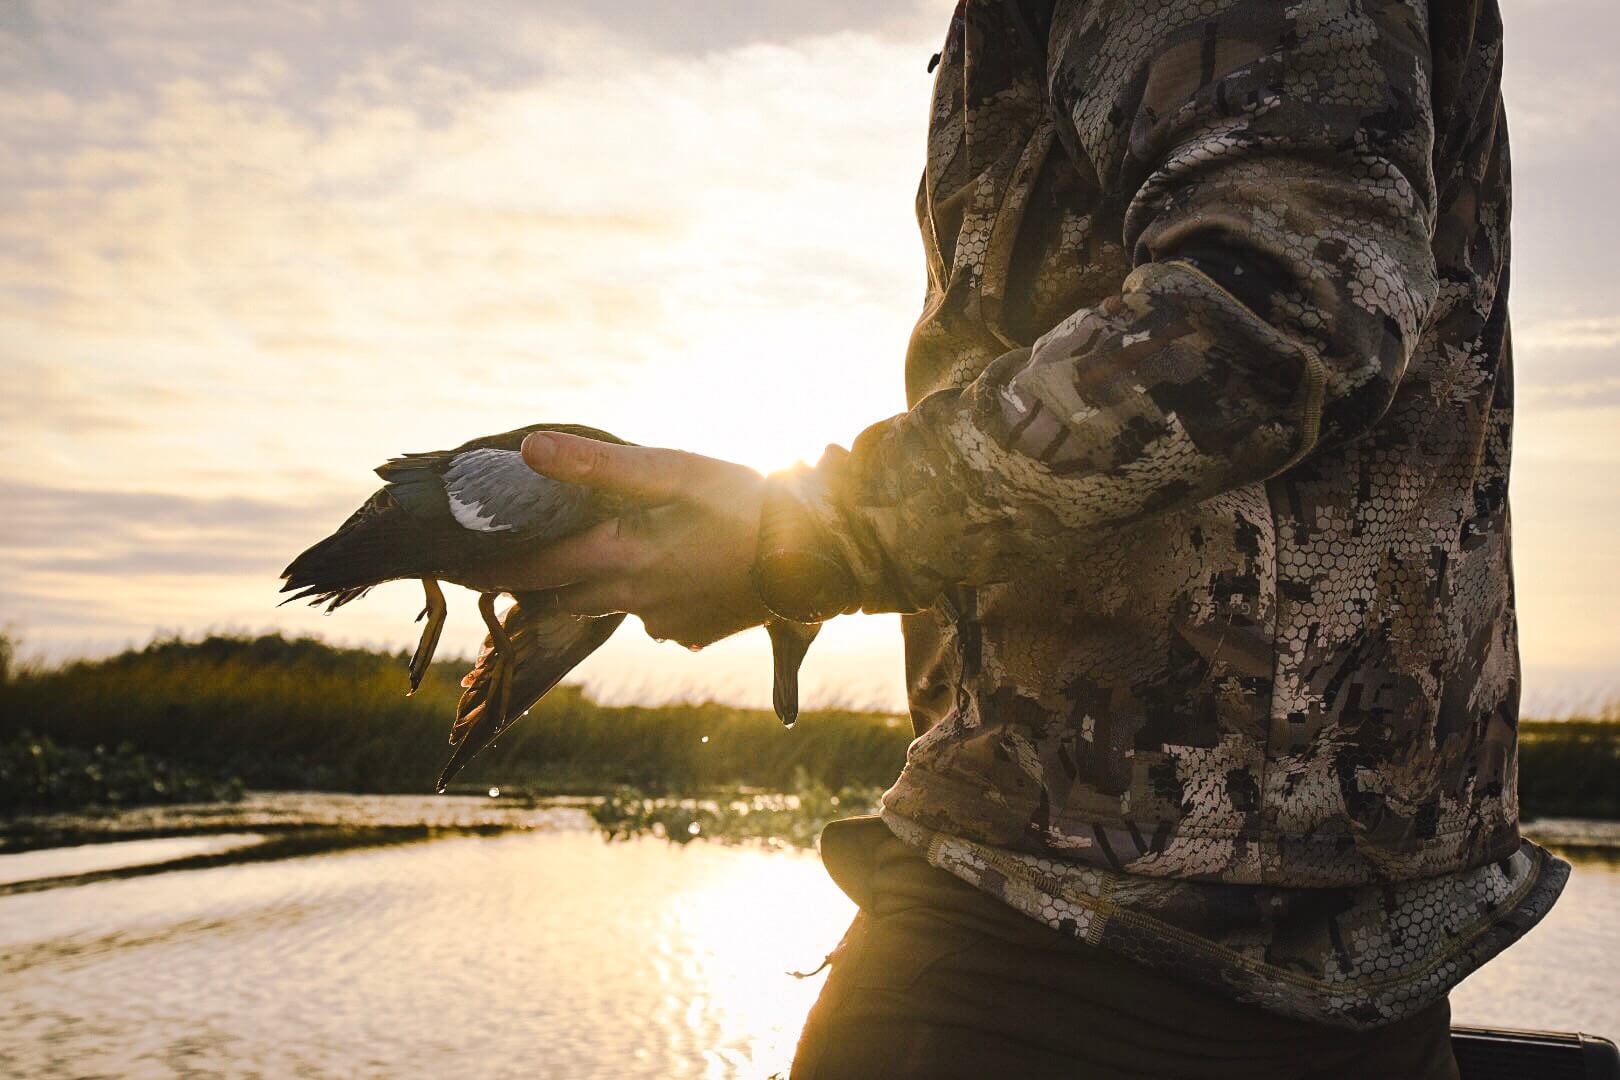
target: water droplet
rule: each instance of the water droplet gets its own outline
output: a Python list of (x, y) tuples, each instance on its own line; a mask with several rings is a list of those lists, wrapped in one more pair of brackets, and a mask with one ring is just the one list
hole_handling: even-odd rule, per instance
[(497, 786), (493, 786), (488, 789), (488, 796), (491, 798), (497, 798), (500, 794), (500, 788)]
[(687, 830), (689, 835), (695, 836), (701, 833), (701, 826), (698, 822), (694, 821), (688, 825)]

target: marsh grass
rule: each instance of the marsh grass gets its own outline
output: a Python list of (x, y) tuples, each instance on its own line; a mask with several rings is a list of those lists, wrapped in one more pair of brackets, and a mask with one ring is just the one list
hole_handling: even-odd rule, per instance
[[(108, 659), (12, 671), (0, 688), (0, 743), (30, 732), (69, 747), (125, 744), (221, 777), (236, 777), (251, 788), (368, 792), (427, 792), (450, 751), (445, 741), (466, 661), (436, 662), (416, 695), (406, 698), (405, 657), (269, 635), (255, 638), (213, 636), (200, 641), (162, 640)], [(886, 786), (899, 771), (910, 736), (909, 724), (893, 715), (845, 710), (808, 712), (787, 732), (770, 713), (709, 702), (605, 707), (572, 686), (555, 690), (462, 774), (460, 788), (596, 793), (625, 784), (655, 794), (750, 786), (784, 790), (801, 781), (836, 791), (849, 786)]]
[[(445, 739), (466, 661), (435, 663), (416, 696), (404, 697), (406, 657), (269, 635), (160, 640), (108, 659), (50, 667), (14, 664), (9, 640), (0, 654), (0, 744), (44, 735), (55, 749), (121, 746), (222, 784), (238, 778), (246, 787), (383, 793), (427, 791), (448, 755)], [(808, 712), (787, 732), (770, 713), (705, 701), (641, 706), (602, 706), (575, 687), (559, 687), (463, 773), (459, 789), (551, 794), (619, 792), (617, 811), (624, 825), (724, 828), (681, 801), (704, 797), (740, 820), (732, 804), (762, 791), (803, 796), (812, 808), (847, 791), (857, 803), (891, 783), (903, 763), (911, 726), (902, 717), (851, 708)], [(1620, 817), (1620, 707), (1612, 704), (1586, 717), (1521, 723), (1520, 790), (1524, 816)], [(737, 828), (764, 827), (768, 813)]]
[(1620, 818), (1620, 703), (1611, 703), (1594, 714), (1555, 721), (1523, 720), (1519, 730), (1519, 794), (1524, 816)]

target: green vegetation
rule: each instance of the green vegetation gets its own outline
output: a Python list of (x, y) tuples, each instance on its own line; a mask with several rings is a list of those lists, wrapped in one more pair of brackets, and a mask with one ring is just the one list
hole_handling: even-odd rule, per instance
[[(272, 636), (160, 641), (109, 659), (46, 668), (17, 663), (11, 641), (0, 640), (0, 814), (33, 807), (211, 797), (236, 778), (249, 788), (426, 793), (448, 754), (445, 739), (466, 661), (437, 662), (415, 697), (404, 697), (406, 657)], [(658, 831), (678, 838), (695, 835), (797, 835), (825, 817), (863, 811), (899, 771), (911, 731), (904, 719), (874, 712), (809, 711), (792, 731), (784, 731), (769, 712), (711, 703), (613, 707), (597, 704), (576, 687), (561, 687), (464, 772), (462, 791), (498, 785), (506, 792), (591, 793), (618, 791), (596, 813), (609, 832)], [(1596, 715), (1563, 721), (1524, 721), (1519, 789), (1525, 816), (1620, 817), (1620, 708), (1611, 706)]]
[(148, 804), (239, 800), (243, 793), (242, 781), (201, 775), (178, 764), (138, 752), (127, 741), (110, 750), (99, 744), (88, 749), (59, 745), (48, 736), (35, 737), (25, 730), (0, 743), (0, 814), (77, 809), (88, 806), (131, 806)]
[(700, 838), (730, 842), (755, 841), (806, 848), (812, 847), (823, 826), (834, 819), (875, 811), (883, 789), (879, 786), (865, 787), (850, 786), (836, 792), (812, 780), (802, 769), (798, 770), (788, 793), (761, 793), (740, 789), (703, 799), (650, 796), (634, 789), (619, 789), (588, 809), (592, 818), (610, 839), (625, 839), (641, 835), (656, 835), (681, 845)]
[[(212, 637), (194, 643), (167, 639), (109, 659), (13, 671), (0, 688), (0, 743), (32, 731), (65, 746), (131, 745), (214, 776), (239, 777), (249, 788), (426, 793), (450, 752), (445, 741), (466, 661), (436, 662), (416, 696), (406, 698), (406, 657), (272, 636)], [(910, 725), (892, 716), (847, 711), (809, 712), (788, 732), (767, 712), (711, 703), (615, 707), (597, 704), (576, 687), (558, 688), (462, 774), (460, 788), (596, 793), (627, 784), (646, 792), (692, 794), (741, 784), (780, 791), (799, 783), (828, 788), (885, 786), (900, 771)]]
[(1596, 715), (1557, 721), (1520, 721), (1519, 792), (1524, 817), (1578, 817), (1620, 819), (1620, 703), (1611, 703)]

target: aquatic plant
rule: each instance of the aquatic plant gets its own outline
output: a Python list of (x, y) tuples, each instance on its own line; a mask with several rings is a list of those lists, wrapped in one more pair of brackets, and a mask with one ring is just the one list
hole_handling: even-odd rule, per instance
[[(444, 742), (467, 662), (449, 659), (433, 665), (415, 697), (404, 697), (406, 655), (336, 647), (311, 639), (264, 635), (161, 640), (107, 659), (64, 664), (12, 663), (0, 683), (0, 740), (13, 740), (26, 730), (81, 750), (125, 744), (208, 776), (240, 777), (249, 788), (382, 792), (428, 792), (443, 762)], [(885, 788), (899, 772), (912, 734), (905, 717), (846, 708), (806, 712), (793, 730), (785, 732), (769, 711), (738, 708), (710, 701), (648, 706), (606, 706), (574, 686), (558, 688), (468, 769), (458, 790), (591, 794), (619, 790), (622, 800), (669, 798), (738, 789), (795, 793)], [(1620, 704), (1583, 717), (1522, 723), (1519, 785), (1525, 816), (1620, 816)], [(683, 824), (709, 828), (708, 819), (695, 817)]]
[(0, 743), (0, 813), (38, 812), (94, 806), (123, 807), (155, 803), (234, 801), (242, 798), (244, 784), (238, 779), (203, 775), (175, 763), (138, 751), (126, 741), (110, 749), (99, 744), (87, 749), (60, 745), (49, 737), (24, 731)]
[[(142, 750), (241, 778), (252, 788), (383, 792), (429, 792), (444, 757), (444, 742), (467, 662), (448, 660), (433, 664), (416, 696), (404, 697), (406, 657), (266, 634), (257, 638), (216, 636), (197, 641), (166, 639), (107, 659), (18, 671), (0, 687), (0, 739), (27, 729), (80, 748), (127, 741)], [(910, 723), (892, 715), (848, 710), (807, 711), (792, 731), (785, 731), (768, 710), (741, 709), (713, 702), (615, 707), (598, 704), (576, 686), (558, 688), (467, 770), (459, 790), (482, 791), (495, 784), (507, 790), (595, 793), (625, 784), (656, 793), (744, 785), (781, 790), (794, 786), (796, 770), (835, 791), (849, 785), (886, 786), (899, 771), (910, 736)]]
[(823, 826), (834, 819), (875, 811), (882, 788), (851, 786), (835, 791), (813, 780), (800, 768), (789, 791), (768, 792), (739, 788), (699, 798), (660, 797), (632, 788), (619, 788), (588, 809), (591, 817), (611, 841), (651, 834), (682, 845), (698, 838), (732, 843), (748, 841), (805, 848), (812, 847)]

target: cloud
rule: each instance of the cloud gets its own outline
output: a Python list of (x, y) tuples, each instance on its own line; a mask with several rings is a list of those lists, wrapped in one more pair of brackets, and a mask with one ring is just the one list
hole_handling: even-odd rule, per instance
[[(1551, 409), (1604, 407), (1620, 410), (1620, 376), (1608, 376), (1566, 386), (1535, 386), (1520, 395), (1520, 400), (1532, 408)], [(1612, 420), (1620, 424), (1620, 411)], [(1611, 423), (1606, 431), (1614, 432), (1615, 426)]]
[(13, 441), (22, 430), (48, 415), (53, 429), (70, 437), (114, 434), (125, 436), (141, 431), (142, 426), (138, 420), (128, 414), (99, 406), (81, 396), (49, 383), (22, 387), (12, 382), (0, 405), (0, 424), (10, 435), (0, 435), (0, 440)]
[(114, 647), (149, 634), (156, 626), (202, 628), (221, 624), (260, 627), (275, 621), (279, 570), (294, 554), (335, 527), (354, 505), (325, 498), (297, 504), (248, 495), (213, 497), (166, 492), (54, 487), (6, 479), (0, 482), (0, 499), (9, 523), (0, 535), (0, 617), (49, 645), (52, 641), (93, 642)]
[(1516, 344), (1532, 348), (1567, 349), (1605, 349), (1620, 345), (1620, 316), (1605, 316), (1565, 319), (1532, 325), (1515, 333)]
[[(497, 0), (452, 8), (429, 0), (391, 0), (387, 3), (325, 4), (303, 0), (273, 4), (219, 3), (198, 7), (183, 0), (68, 0), (47, 4), (8, 0), (0, 27), (0, 85), (44, 91), (24, 107), (0, 101), (0, 122), (16, 137), (16, 117), (30, 115), (38, 132), (71, 110), (76, 126), (98, 133), (104, 159), (76, 163), (114, 177), (122, 167), (116, 156), (132, 126), (162, 104), (162, 95), (181, 81), (209, 87), (242, 104), (290, 110), (316, 131), (361, 112), (436, 128), (454, 126), (468, 104), (488, 95), (527, 91), (562, 73), (596, 72), (602, 86), (667, 60), (697, 62), (756, 46), (792, 47), (815, 38), (844, 35), (902, 46), (895, 60), (919, 74), (950, 13), (937, 2), (902, 0), (876, 5), (849, 0), (762, 0), (742, 6), (727, 0), (634, 0), (604, 5), (591, 0)], [(31, 134), (26, 133), (0, 161), (28, 172)]]
[[(469, 63), (453, 88), (388, 29), (360, 34), (337, 76), (325, 44), (297, 50), (289, 42), (332, 34), (309, 10), (219, 14), (167, 34), (175, 9), (158, 7), (139, 19), (117, 6), (42, 21), (42, 47), (60, 62), (0, 101), (0, 215), (0, 378), (14, 395), (0, 443), (28, 474), (187, 486), (231, 459), (286, 495), (290, 466), (318, 464), (327, 490), (406, 446), (445, 445), (542, 417), (586, 419), (645, 438), (700, 440), (725, 432), (746, 384), (764, 365), (783, 371), (827, 411), (799, 410), (708, 448), (782, 465), (897, 408), (900, 360), (922, 276), (910, 210), (928, 82), (904, 43), (854, 33), (712, 50), (699, 56), (661, 52), (588, 20), (546, 21), (526, 80), (502, 82)], [(479, 21), (486, 52), (528, 32), (522, 19), (502, 33)], [(132, 458), (117, 441), (137, 428), (159, 432)], [(167, 401), (134, 401), (135, 384), (170, 390)], [(98, 77), (68, 78), (95, 55)], [(906, 101), (915, 108), (871, 109), (872, 100)], [(420, 49), (450, 48), (428, 34), (415, 38)]]
[[(1588, 316), (1529, 323), (1514, 330), (1515, 365), (1518, 379), (1517, 398), (1522, 408), (1530, 410), (1562, 410), (1620, 406), (1620, 316)], [(1591, 438), (1601, 441), (1616, 428), (1612, 424), (1588, 432)]]
[[(420, 597), (400, 585), (326, 623), (299, 609), (271, 610), (275, 571), (375, 487), (369, 469), (386, 457), (543, 419), (589, 421), (643, 442), (666, 442), (773, 468), (816, 453), (903, 406), (901, 362), (924, 282), (912, 208), (932, 82), (923, 68), (950, 18), (950, 3), (553, 1), (199, 4), (177, 0), (0, 1), (0, 429), (8, 525), (0, 531), (1, 611), (73, 643), (143, 635), (139, 627), (279, 626), (404, 645)], [(1532, 573), (1591, 520), (1613, 517), (1601, 491), (1567, 503), (1537, 496), (1560, 463), (1613, 461), (1620, 345), (1612, 261), (1620, 219), (1601, 213), (1620, 164), (1620, 85), (1606, 75), (1620, 16), (1600, 0), (1516, 0), (1508, 8), (1507, 97), (1515, 147), (1514, 315), (1521, 410), (1516, 450), (1527, 521), (1516, 556)], [(1560, 593), (1558, 618), (1537, 618), (1526, 656), (1557, 656), (1584, 619), (1611, 656), (1620, 637), (1603, 614), (1620, 600), (1605, 583)], [(844, 657), (899, 671), (896, 644), (854, 638)], [(482, 634), (471, 616), (450, 631), (465, 650)], [(598, 664), (654, 662), (621, 645)], [(700, 677), (725, 684), (723, 652)]]
[(1620, 36), (1620, 11), (1604, 0), (1510, 0), (1502, 5), (1504, 24), (1504, 87), (1515, 146), (1530, 158), (1543, 161), (1556, 156), (1588, 159), (1595, 154), (1616, 154), (1615, 134), (1620, 134), (1620, 116), (1613, 107), (1620, 102), (1620, 84), (1597, 75), (1606, 70)]
[[(859, 24), (856, 5), (765, 4), (705, 27), (708, 12), (649, 5), (592, 16), (593, 4), (478, 9), (451, 21), (434, 5), (224, 7), (113, 4), (30, 8), (0, 30), (0, 322), (0, 444), (11, 478), (0, 491), (15, 524), (0, 541), (4, 613), (54, 642), (121, 642), (144, 626), (280, 625), (403, 644), (418, 598), (401, 585), (327, 623), (300, 609), (273, 609), (275, 573), (375, 487), (368, 470), (382, 458), (544, 418), (590, 420), (631, 435), (783, 462), (860, 428), (898, 405), (901, 355), (921, 277), (910, 210), (926, 106), (925, 41), (903, 40), (899, 6)], [(451, 639), (470, 649), (483, 631), (452, 618)]]
[(286, 557), (275, 553), (264, 555), (233, 551), (200, 550), (194, 540), (183, 545), (167, 549), (148, 546), (129, 548), (110, 554), (55, 555), (24, 556), (17, 561), (25, 573), (92, 575), (111, 580), (136, 575), (163, 576), (190, 579), (237, 574), (264, 574)]
[(0, 504), (16, 517), (0, 542), (10, 547), (20, 542), (53, 543), (80, 530), (93, 529), (100, 532), (121, 522), (153, 529), (178, 529), (191, 530), (219, 528), (263, 531), (302, 523), (312, 509), (249, 496), (205, 497), (163, 492), (59, 488), (0, 479)]
[(246, 572), (273, 576), (293, 554), (334, 527), (353, 506), (322, 499), (313, 505), (290, 504), (248, 496), (200, 497), (169, 493), (57, 488), (5, 480), (0, 483), (0, 506), (6, 507), (9, 524), (0, 540), (0, 560), (11, 577), (35, 581), (67, 577), (118, 582), (141, 575), (183, 578)]

